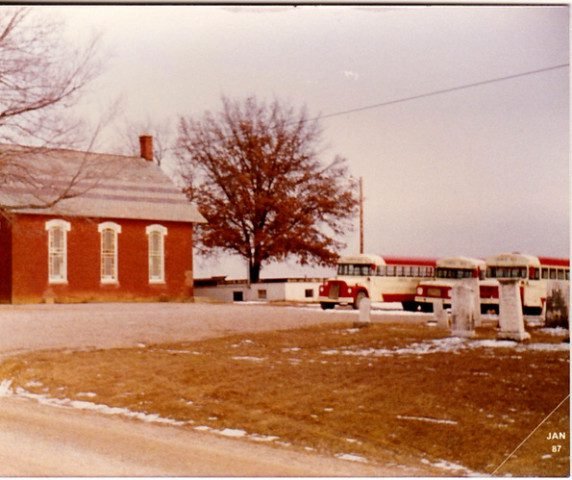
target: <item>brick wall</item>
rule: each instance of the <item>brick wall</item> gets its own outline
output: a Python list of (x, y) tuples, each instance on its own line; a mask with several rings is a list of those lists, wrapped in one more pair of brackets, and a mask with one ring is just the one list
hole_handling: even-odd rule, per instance
[[(11, 299), (13, 303), (34, 303), (47, 301), (68, 302), (186, 300), (193, 296), (192, 287), (187, 280), (188, 272), (192, 270), (192, 225), (187, 223), (110, 219), (62, 218), (72, 224), (67, 236), (67, 285), (50, 285), (48, 279), (48, 233), (45, 229), (45, 222), (55, 218), (41, 215), (17, 216), (12, 225), (12, 286)], [(104, 221), (110, 221), (121, 225), (122, 231), (118, 236), (118, 284), (101, 284), (100, 235), (97, 225)], [(150, 284), (149, 279), (147, 225), (160, 224), (169, 229), (165, 241), (165, 284)]]

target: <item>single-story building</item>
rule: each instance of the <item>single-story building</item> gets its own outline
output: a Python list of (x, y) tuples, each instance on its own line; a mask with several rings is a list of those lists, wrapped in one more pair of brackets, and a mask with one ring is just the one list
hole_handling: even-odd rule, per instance
[(199, 299), (221, 302), (239, 302), (246, 301), (275, 302), (279, 301), (308, 303), (317, 302), (320, 285), (324, 282), (324, 278), (278, 278), (262, 279), (256, 283), (249, 283), (246, 279), (227, 280), (225, 276), (217, 276), (209, 278), (196, 279), (194, 283), (195, 297)]
[(196, 208), (153, 161), (152, 137), (141, 136), (141, 157), (99, 154), (68, 150), (0, 146), (0, 159), (10, 159), (2, 166), (26, 173), (20, 180), (14, 175), (10, 176), (11, 182), (0, 190), (0, 205), (10, 207), (0, 219), (0, 303), (185, 300), (193, 296), (192, 270), (193, 224), (206, 221)]

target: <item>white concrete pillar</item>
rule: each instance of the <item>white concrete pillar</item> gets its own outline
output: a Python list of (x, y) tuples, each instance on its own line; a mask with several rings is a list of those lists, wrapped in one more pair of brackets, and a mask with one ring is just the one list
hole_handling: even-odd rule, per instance
[(498, 339), (508, 339), (518, 341), (526, 340), (530, 338), (530, 334), (525, 330), (520, 291), (518, 279), (499, 279), (499, 324), (500, 330), (497, 336)]
[(472, 289), (462, 283), (458, 283), (452, 287), (452, 335), (459, 337), (472, 337), (475, 335), (474, 328), (475, 324), (474, 319), (474, 301), (472, 291)]
[(359, 321), (355, 322), (355, 326), (359, 327), (363, 327), (371, 325), (371, 315), (370, 317), (371, 309), (371, 302), (370, 298), (366, 297), (360, 300), (359, 305)]
[(462, 284), (468, 287), (471, 291), (471, 305), (472, 313), (474, 320), (474, 327), (480, 327), (482, 322), (481, 316), (480, 303), (480, 295), (479, 282), (478, 278), (467, 278), (462, 280)]
[(437, 323), (437, 327), (449, 329), (450, 327), (448, 314), (445, 310), (443, 306), (443, 299), (440, 299), (433, 302), (433, 307), (434, 319)]

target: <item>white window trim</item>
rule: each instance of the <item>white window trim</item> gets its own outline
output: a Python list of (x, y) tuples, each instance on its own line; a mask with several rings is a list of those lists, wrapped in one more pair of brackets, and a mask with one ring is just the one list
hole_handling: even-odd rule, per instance
[[(60, 219), (53, 219), (46, 222), (45, 229), (48, 233), (48, 280), (49, 284), (68, 284), (67, 271), (67, 258), (68, 254), (67, 249), (67, 234), (71, 229), (71, 223)], [(50, 275), (50, 241), (53, 230), (58, 228), (62, 229), (64, 233), (63, 240), (63, 256), (62, 275), (60, 276), (54, 277)]]
[[(153, 224), (146, 227), (146, 233), (148, 237), (148, 275), (150, 284), (166, 284), (165, 265), (165, 238), (168, 233), (168, 229), (161, 225), (157, 224)], [(161, 262), (161, 277), (159, 278), (151, 276), (151, 249), (150, 234), (156, 232), (161, 235), (161, 250), (160, 254)]]
[[(105, 222), (98, 224), (98, 231), (100, 234), (100, 280), (101, 284), (118, 284), (119, 281), (118, 276), (118, 234), (122, 233), (122, 228), (119, 224), (112, 222)], [(114, 265), (113, 276), (109, 277), (108, 276), (104, 277), (103, 274), (103, 256), (101, 240), (101, 234), (108, 229), (112, 230), (114, 233)]]

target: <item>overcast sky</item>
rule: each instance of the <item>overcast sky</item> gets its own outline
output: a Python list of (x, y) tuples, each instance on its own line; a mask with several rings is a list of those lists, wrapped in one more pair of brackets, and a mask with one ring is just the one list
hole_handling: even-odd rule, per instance
[[(279, 98), (297, 106), (306, 105), (311, 115), (329, 114), (565, 64), (569, 62), (569, 15), (567, 7), (461, 7), (364, 7), (320, 6), (289, 7), (147, 6), (42, 7), (65, 18), (70, 38), (84, 37), (97, 30), (109, 58), (83, 107), (94, 116), (121, 95), (122, 116), (133, 123), (175, 121), (179, 115), (199, 116), (206, 110), (219, 110), (221, 94), (237, 99), (252, 95), (268, 100)], [(484, 257), (506, 251), (558, 256), (569, 256), (569, 67), (565, 67), (418, 99), (324, 119), (325, 162), (338, 153), (347, 158), (352, 175), (365, 177), (365, 248), (368, 253), (437, 257), (460, 255)], [(217, 262), (197, 258), (195, 276), (218, 274), (244, 277), (245, 263), (222, 255)], [(267, 267), (262, 276), (332, 273), (332, 269), (315, 271), (292, 264)], [(356, 252), (359, 244), (357, 228), (347, 236), (347, 254)], [(112, 147), (112, 130), (102, 133), (102, 151)]]

